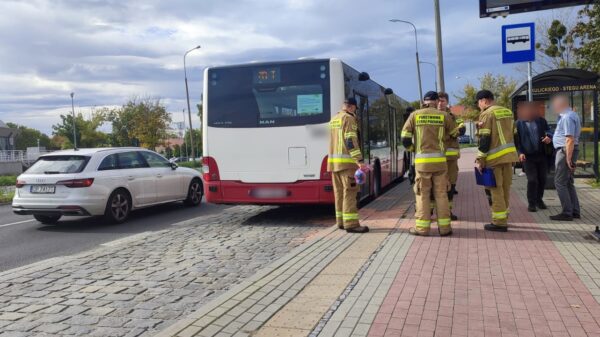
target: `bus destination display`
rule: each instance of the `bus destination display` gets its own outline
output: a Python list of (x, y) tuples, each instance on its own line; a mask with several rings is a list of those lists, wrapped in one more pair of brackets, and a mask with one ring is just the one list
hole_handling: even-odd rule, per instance
[(254, 69), (254, 84), (261, 84), (280, 83), (281, 79), (280, 67), (270, 67), (268, 68), (258, 68)]

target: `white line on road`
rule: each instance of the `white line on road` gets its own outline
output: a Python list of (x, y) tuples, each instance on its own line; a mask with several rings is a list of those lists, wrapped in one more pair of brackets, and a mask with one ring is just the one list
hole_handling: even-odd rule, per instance
[(2, 227), (6, 227), (19, 224), (25, 223), (33, 221), (35, 221), (35, 219), (30, 219), (28, 220), (20, 221), (12, 223), (0, 225), (0, 229)]

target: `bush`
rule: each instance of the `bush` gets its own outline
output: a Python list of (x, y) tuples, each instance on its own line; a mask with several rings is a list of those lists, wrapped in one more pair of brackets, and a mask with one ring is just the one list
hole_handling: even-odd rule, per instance
[(7, 191), (0, 190), (0, 203), (11, 203), (15, 193), (14, 191), (7, 192)]
[(17, 177), (13, 175), (8, 175), (4, 176), (0, 176), (0, 186), (14, 186), (16, 182), (16, 179)]
[(201, 166), (201, 165), (200, 161), (186, 161), (184, 162), (178, 162), (177, 165), (181, 167), (194, 168), (200, 168)]

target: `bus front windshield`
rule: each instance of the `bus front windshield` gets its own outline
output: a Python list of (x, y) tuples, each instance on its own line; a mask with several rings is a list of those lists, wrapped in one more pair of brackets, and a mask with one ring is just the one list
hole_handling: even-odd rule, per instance
[(291, 126), (326, 123), (330, 118), (329, 73), (329, 61), (307, 61), (264, 65), (215, 68), (208, 71), (207, 111), (208, 125), (213, 127), (236, 128), (269, 127)]

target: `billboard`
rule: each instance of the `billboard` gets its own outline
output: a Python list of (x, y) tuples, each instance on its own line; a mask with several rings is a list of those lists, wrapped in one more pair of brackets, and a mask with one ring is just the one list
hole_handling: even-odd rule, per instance
[(479, 0), (480, 8), (480, 18), (490, 17), (505, 16), (511, 14), (535, 11), (557, 8), (589, 4), (593, 0)]

